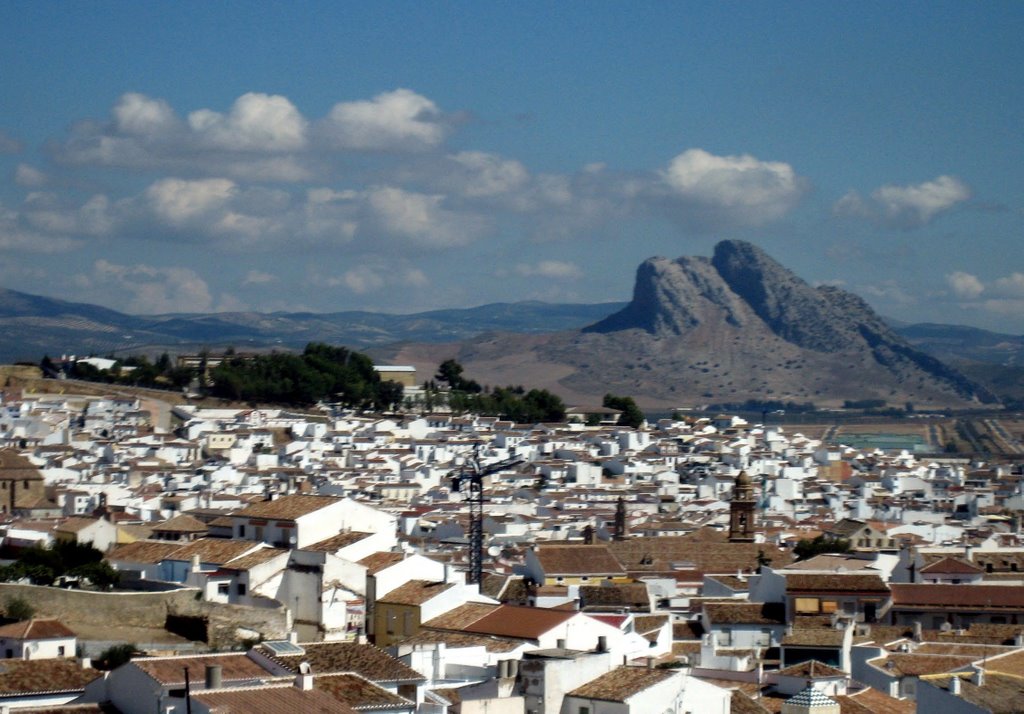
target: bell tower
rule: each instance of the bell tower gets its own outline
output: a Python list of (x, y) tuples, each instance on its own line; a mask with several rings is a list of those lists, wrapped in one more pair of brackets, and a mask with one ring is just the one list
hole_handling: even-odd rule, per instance
[(746, 471), (741, 471), (736, 478), (730, 501), (730, 517), (729, 542), (755, 542), (756, 513), (756, 501), (752, 482)]

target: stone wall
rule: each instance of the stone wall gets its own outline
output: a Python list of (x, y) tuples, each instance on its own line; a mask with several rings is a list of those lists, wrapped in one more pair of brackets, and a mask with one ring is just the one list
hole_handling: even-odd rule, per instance
[(76, 624), (92, 627), (108, 627), (113, 632), (119, 627), (163, 629), (169, 615), (200, 618), (206, 622), (208, 643), (215, 648), (229, 648), (254, 632), (264, 639), (281, 639), (286, 637), (289, 627), (288, 613), (284, 607), (260, 608), (206, 602), (199, 599), (200, 591), (194, 588), (183, 588), (167, 592), (95, 592), (6, 583), (0, 583), (0, 603), (14, 597), (24, 598), (35, 608), (38, 616), (59, 618), (74, 631)]

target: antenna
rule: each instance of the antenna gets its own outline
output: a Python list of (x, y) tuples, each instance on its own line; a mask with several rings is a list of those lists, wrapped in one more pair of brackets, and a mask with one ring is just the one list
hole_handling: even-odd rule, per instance
[(449, 473), (452, 491), (457, 492), (463, 491), (462, 485), (466, 485), (465, 492), (470, 511), (469, 556), (469, 574), (467, 580), (469, 584), (480, 584), (482, 580), (483, 568), (483, 505), (485, 501), (483, 483), (483, 477), (521, 463), (525, 460), (519, 457), (512, 457), (483, 466), (478, 458), (479, 444), (477, 444), (471, 457), (467, 458), (462, 467)]

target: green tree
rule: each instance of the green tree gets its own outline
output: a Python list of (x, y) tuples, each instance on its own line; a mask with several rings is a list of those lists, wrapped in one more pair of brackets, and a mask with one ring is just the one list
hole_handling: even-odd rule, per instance
[(36, 613), (35, 607), (25, 598), (20, 596), (14, 596), (6, 598), (4, 610), (5, 617), (19, 622), (32, 619)]
[(456, 390), (460, 389), (463, 381), (462, 375), (464, 370), (463, 366), (454, 359), (450, 358), (443, 361), (439, 366), (435, 379), (447, 383), (450, 389)]
[(109, 647), (100, 653), (99, 657), (92, 662), (96, 669), (108, 671), (116, 668), (130, 661), (133, 655), (137, 654), (137, 647), (133, 644), (125, 643)]
[(805, 560), (820, 554), (840, 554), (849, 552), (851, 548), (851, 544), (848, 539), (827, 537), (823, 534), (811, 539), (801, 539), (794, 548), (794, 553), (799, 561)]
[(645, 416), (631, 397), (620, 397), (609, 393), (604, 396), (603, 405), (606, 408), (619, 410), (621, 413), (618, 423), (620, 425), (635, 428), (639, 427), (645, 420)]

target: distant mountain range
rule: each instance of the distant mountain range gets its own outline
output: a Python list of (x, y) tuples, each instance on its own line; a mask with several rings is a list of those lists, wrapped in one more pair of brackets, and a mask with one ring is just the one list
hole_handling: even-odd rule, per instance
[[(891, 405), (948, 406), (963, 407), (998, 401), (985, 386), (904, 340), (858, 296), (831, 286), (812, 287), (754, 245), (740, 241), (722, 241), (715, 248), (713, 257), (651, 258), (638, 267), (632, 300), (625, 307), (580, 330), (534, 335), (485, 335), (468, 340), (448, 350), (476, 380), (493, 384), (520, 383), (546, 387), (580, 402), (610, 392), (629, 395), (650, 409), (685, 405), (766, 400), (833, 406), (848, 400), (881, 400)], [(443, 355), (435, 345), (407, 345), (381, 354), (400, 362), (425, 365)]]
[(629, 303), (562, 304), (519, 302), (400, 315), (355, 311), (324, 314), (254, 312), (136, 316), (89, 304), (75, 303), (0, 289), (0, 362), (37, 361), (44, 355), (79, 354), (181, 353), (232, 346), (240, 351), (301, 348), (315, 340), (365, 350), (380, 360), (412, 363), (428, 371), (446, 357), (457, 357), (476, 381), (494, 384), (518, 383), (548, 387), (576, 402), (597, 399), (607, 390), (635, 396), (654, 407), (697, 401), (740, 401), (749, 398), (821, 402), (876, 396), (896, 405), (905, 401), (966, 404), (1019, 389), (1024, 373), (1024, 338), (967, 327), (929, 324), (893, 326), (875, 314), (859, 297), (832, 287), (813, 288), (750, 243), (726, 240), (717, 246), (713, 257), (652, 258), (638, 267), (633, 299)]

